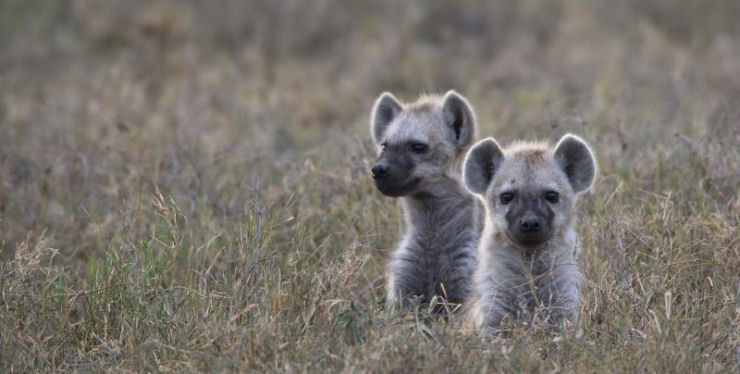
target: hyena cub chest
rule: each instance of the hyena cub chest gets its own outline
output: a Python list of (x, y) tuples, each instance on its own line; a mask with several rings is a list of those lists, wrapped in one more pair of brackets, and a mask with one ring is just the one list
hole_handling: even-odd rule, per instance
[[(453, 216), (440, 217), (440, 222), (428, 223), (421, 219), (414, 226), (412, 231), (408, 232), (393, 255), (389, 265), (389, 297), (395, 300), (418, 297), (421, 302), (428, 302), (436, 296), (441, 297), (452, 303), (462, 303), (467, 297), (471, 289), (471, 279), (476, 261), (476, 252), (480, 231), (475, 215), (478, 209), (476, 201), (470, 196), (461, 195), (461, 204), (456, 205)], [(424, 217), (451, 210), (442, 206), (431, 210), (431, 214)], [(406, 202), (407, 211), (414, 211), (414, 202)]]
[(530, 321), (536, 311), (540, 318), (554, 322), (559, 322), (564, 318), (571, 319), (573, 310), (580, 297), (580, 274), (572, 256), (562, 255), (557, 259), (552, 259), (549, 248), (533, 254), (523, 253), (520, 249), (509, 247), (507, 243), (497, 243), (501, 247), (488, 249), (492, 251), (500, 251), (488, 262), (489, 267), (478, 270), (485, 280), (477, 285), (479, 309), (487, 313), (483, 318), (488, 325), (498, 325), (501, 320), (507, 319), (512, 322), (519, 320)]
[(379, 149), (379, 156), (371, 171), (376, 188), (384, 195), (401, 199), (406, 219), (405, 232), (389, 263), (388, 272), (388, 302), (395, 303), (416, 297), (427, 303), (435, 296), (446, 297), (448, 301), (460, 302), (467, 296), (470, 286), (479, 229), (478, 202), (462, 183), (459, 169), (461, 159), (474, 139), (475, 119), (472, 108), (463, 97), (450, 90), (444, 97), (425, 96), (412, 103), (401, 103), (388, 93), (382, 94), (375, 103), (371, 121), (371, 132)]
[(474, 266), (475, 252), (471, 248), (475, 245), (470, 245), (471, 250), (458, 250), (453, 253), (429, 253), (420, 247), (406, 248), (400, 248), (389, 264), (389, 275), (390, 279), (389, 292), (389, 298), (396, 300), (417, 298), (422, 303), (430, 302), (434, 297), (441, 297), (452, 303), (462, 303), (470, 293), (470, 280)]

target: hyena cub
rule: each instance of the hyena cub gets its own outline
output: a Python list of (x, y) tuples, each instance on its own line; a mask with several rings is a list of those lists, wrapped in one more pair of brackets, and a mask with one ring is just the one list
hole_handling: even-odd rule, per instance
[(477, 244), (482, 223), (482, 207), (474, 195), (468, 191), (462, 182), (460, 166), (466, 151), (474, 140), (476, 123), (473, 110), (466, 100), (453, 90), (443, 96), (424, 96), (412, 103), (402, 104), (389, 93), (383, 93), (377, 100), (372, 111), (371, 132), (379, 149), (379, 156), (371, 171), (377, 189), (386, 196), (400, 197), (405, 214), (406, 227), (405, 232), (388, 265), (388, 300), (391, 305), (408, 304), (417, 296), (421, 302), (429, 302), (435, 296), (445, 297), (450, 303), (461, 303), (469, 294)]
[(581, 275), (576, 263), (577, 239), (574, 228), (576, 219), (575, 202), (578, 195), (590, 188), (595, 177), (596, 165), (594, 156), (588, 145), (579, 137), (568, 134), (561, 138), (554, 148), (538, 143), (516, 143), (503, 151), (493, 138), (481, 140), (473, 146), (466, 156), (463, 172), (466, 186), (483, 199), (486, 209), (485, 226), (478, 249), (478, 263), (474, 276), (474, 289), (468, 317), (475, 327), (483, 331), (496, 332), (506, 323), (514, 323), (535, 317), (535, 311), (548, 323), (558, 325), (566, 321), (573, 322), (577, 319), (580, 305)]

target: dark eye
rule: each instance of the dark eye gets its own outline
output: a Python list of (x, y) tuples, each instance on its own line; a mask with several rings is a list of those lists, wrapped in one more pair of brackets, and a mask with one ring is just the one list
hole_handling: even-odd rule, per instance
[(426, 144), (418, 143), (412, 143), (411, 146), (412, 151), (416, 153), (421, 154), (426, 153), (428, 149), (428, 147)]
[(553, 203), (558, 203), (559, 199), (559, 195), (557, 192), (553, 191), (547, 191), (545, 195), (545, 199), (549, 202), (555, 204)]
[(505, 192), (500, 195), (500, 200), (502, 204), (509, 204), (514, 198), (514, 194), (510, 192)]
[(383, 142), (385, 143), (383, 143), (380, 145), (382, 150), (385, 150), (387, 147), (387, 143)]

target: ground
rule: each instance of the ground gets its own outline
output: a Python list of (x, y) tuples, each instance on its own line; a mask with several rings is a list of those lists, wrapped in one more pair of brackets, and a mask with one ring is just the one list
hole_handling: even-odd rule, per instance
[[(0, 2), (0, 370), (4, 372), (62, 371), (165, 372), (736, 372), (740, 367), (740, 49), (740, 3), (733, 0), (624, 1), (586, 0), (495, 2), (457, 1), (160, 1), (8, 0)], [(368, 172), (376, 152), (368, 129), (371, 104), (384, 89), (405, 100), (450, 89), (461, 91), (477, 110), (481, 136), (493, 136), (504, 144), (519, 138), (557, 140), (565, 131), (579, 134), (594, 146), (600, 170), (594, 189), (580, 200), (581, 268), (585, 276), (580, 324), (564, 333), (522, 328), (506, 338), (488, 341), (458, 329), (456, 315), (448, 323), (423, 313), (399, 317), (384, 310), (384, 265), (403, 225), (399, 203), (374, 191)]]

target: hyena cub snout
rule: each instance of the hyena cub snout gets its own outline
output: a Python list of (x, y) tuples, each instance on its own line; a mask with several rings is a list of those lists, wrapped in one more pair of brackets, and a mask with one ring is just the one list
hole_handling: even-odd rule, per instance
[(517, 143), (503, 150), (491, 137), (475, 144), (468, 153), (464, 165), (464, 180), (469, 189), (482, 199), (487, 208), (485, 228), (478, 250), (479, 261), (474, 278), (474, 295), (470, 316), (478, 328), (498, 329), (502, 320), (517, 320), (527, 315), (532, 316), (535, 308), (541, 307), (547, 320), (557, 323), (565, 319), (575, 322), (580, 302), (581, 275), (576, 263), (577, 243), (575, 228), (575, 200), (579, 194), (589, 189), (595, 177), (596, 165), (593, 154), (586, 142), (576, 136), (567, 134), (553, 148), (541, 143)]
[(413, 153), (423, 154), (426, 150), (427, 146), (421, 143), (415, 143), (410, 146), (411, 150), (405, 150), (403, 146), (395, 145), (390, 147), (384, 142), (379, 158), (372, 168), (371, 173), (376, 186), (380, 192), (388, 196), (396, 197), (405, 195), (415, 190), (421, 181), (420, 176), (414, 176), (415, 162)]

